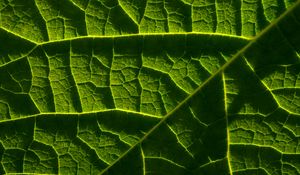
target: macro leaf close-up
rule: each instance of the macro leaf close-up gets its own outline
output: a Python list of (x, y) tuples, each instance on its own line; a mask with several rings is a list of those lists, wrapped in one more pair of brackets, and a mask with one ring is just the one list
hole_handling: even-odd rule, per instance
[(300, 0), (0, 0), (0, 174), (119, 175), (300, 175)]

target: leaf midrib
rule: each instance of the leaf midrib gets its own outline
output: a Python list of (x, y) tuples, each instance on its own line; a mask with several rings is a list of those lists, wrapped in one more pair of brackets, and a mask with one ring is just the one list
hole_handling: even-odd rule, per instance
[(71, 38), (66, 38), (57, 40), (53, 40), (41, 42), (37, 42), (24, 37), (18, 34), (6, 29), (2, 27), (0, 27), (0, 29), (15, 36), (15, 37), (20, 38), (36, 45), (44, 45), (49, 43), (53, 43), (66, 41), (70, 41), (80, 39), (88, 39), (115, 38), (121, 38), (139, 36), (156, 36), (181, 35), (194, 35), (213, 36), (220, 36), (245, 40), (252, 40), (253, 38), (254, 37), (247, 36), (243, 36), (235, 35), (220, 33), (200, 32), (182, 32), (154, 33), (138, 33), (119, 35), (97, 35), (79, 36)]
[(283, 19), (284, 17), (293, 12), (293, 10), (299, 6), (300, 5), (300, 1), (298, 0), (296, 3), (282, 14), (269, 25), (265, 28), (257, 35), (244, 47), (240, 50), (229, 60), (223, 65), (213, 74), (207, 79), (187, 97), (181, 102), (172, 110), (168, 113), (152, 128), (134, 145), (115, 161), (107, 167), (101, 172), (101, 175), (105, 173), (119, 161), (129, 153), (137, 146), (139, 145), (145, 140), (168, 119), (178, 110), (184, 105), (191, 100), (193, 96), (203, 89), (206, 85), (218, 75), (221, 73), (229, 66), (234, 62), (240, 58), (242, 58), (242, 55), (254, 44), (262, 37), (274, 27), (276, 27), (277, 23)]
[(10, 31), (7, 30), (0, 27), (0, 28), (8, 33), (13, 35), (34, 45), (31, 50), (30, 50), (22, 56), (20, 57), (0, 65), (0, 68), (6, 66), (10, 64), (26, 57), (32, 53), (37, 47), (49, 44), (53, 44), (63, 42), (70, 42), (75, 40), (94, 39), (103, 39), (108, 38), (106, 39), (123, 38), (137, 37), (154, 36), (152, 37), (158, 36), (162, 36), (160, 37), (167, 36), (186, 36), (192, 35), (205, 37), (209, 36), (210, 37), (224, 37), (225, 40), (232, 39), (237, 39), (243, 41), (251, 41), (252, 39), (251, 37), (247, 37), (234, 35), (231, 35), (219, 33), (211, 33), (197, 32), (177, 33), (145, 33), (135, 34), (121, 35), (91, 36), (83, 36), (74, 38), (70, 38), (59, 40), (55, 40), (38, 43), (34, 41), (30, 40)]
[(105, 109), (107, 110), (103, 110), (84, 112), (79, 113), (73, 112), (69, 113), (61, 112), (43, 112), (35, 114), (30, 115), (23, 117), (14, 118), (10, 119), (0, 120), (0, 124), (5, 123), (7, 123), (15, 121), (24, 120), (39, 117), (54, 115), (55, 116), (75, 116), (90, 115), (103, 113), (112, 112), (119, 112), (129, 114), (138, 115), (141, 117), (143, 117), (150, 118), (158, 120), (162, 118), (162, 116), (154, 115), (146, 113), (133, 111), (129, 110), (121, 109)]

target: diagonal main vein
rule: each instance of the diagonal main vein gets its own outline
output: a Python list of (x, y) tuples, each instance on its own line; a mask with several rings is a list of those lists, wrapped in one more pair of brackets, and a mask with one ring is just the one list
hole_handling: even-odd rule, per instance
[(234, 56), (212, 75), (206, 80), (197, 88), (186, 98), (181, 102), (172, 110), (167, 114), (152, 128), (134, 145), (129, 149), (121, 156), (111, 164), (102, 171), (101, 174), (103, 174), (111, 168), (119, 161), (129, 153), (134, 150), (134, 148), (138, 146), (150, 136), (157, 129), (178, 110), (188, 102), (192, 99), (192, 97), (200, 91), (213, 79), (218, 75), (221, 73), (229, 66), (234, 62), (240, 58), (248, 49), (252, 47), (252, 45), (267, 33), (274, 27), (276, 27), (277, 23), (283, 19), (289, 14), (293, 12), (293, 10), (299, 6), (300, 6), (300, 0), (298, 0), (294, 5), (277, 18), (274, 22), (269, 25), (250, 41), (247, 45), (237, 52)]

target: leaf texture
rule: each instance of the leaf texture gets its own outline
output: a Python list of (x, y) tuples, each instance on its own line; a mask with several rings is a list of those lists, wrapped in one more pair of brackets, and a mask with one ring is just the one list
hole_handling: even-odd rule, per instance
[(227, 1), (175, 0), (154, 1), (144, 0), (45, 0), (13, 0), (9, 1), (3, 0), (0, 4), (0, 174), (20, 173), (47, 174), (124, 174), (137, 175), (154, 174), (158, 175), (211, 174), (246, 174), (300, 174), (299, 139), (300, 93), (299, 89), (300, 32), (300, 1), (276, 0)]

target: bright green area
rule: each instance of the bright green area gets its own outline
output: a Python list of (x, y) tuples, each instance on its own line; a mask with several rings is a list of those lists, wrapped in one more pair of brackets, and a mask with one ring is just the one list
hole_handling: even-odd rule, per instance
[(263, 175), (300, 174), (300, 1), (286, 0), (253, 0), (249, 1), (205, 0), (68, 0), (0, 0), (0, 174), (63, 174), (148, 175), (184, 175), (188, 174), (203, 175), (250, 175), (254, 174)]

